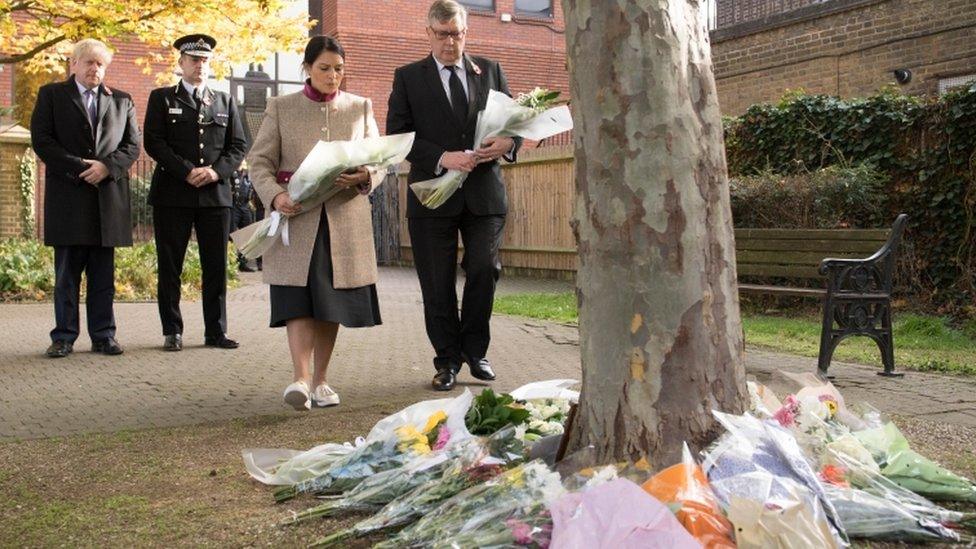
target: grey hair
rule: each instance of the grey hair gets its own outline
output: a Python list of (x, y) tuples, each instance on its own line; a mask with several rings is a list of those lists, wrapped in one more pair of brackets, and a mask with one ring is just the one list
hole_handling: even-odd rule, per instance
[(431, 5), (428, 14), (428, 23), (432, 25), (435, 23), (447, 23), (456, 19), (466, 28), (467, 16), (467, 10), (460, 4), (454, 0), (435, 0)]
[(108, 48), (106, 44), (98, 40), (89, 38), (81, 40), (74, 45), (71, 55), (71, 61), (76, 62), (88, 55), (94, 55), (100, 57), (107, 64), (111, 63), (113, 56), (112, 51)]

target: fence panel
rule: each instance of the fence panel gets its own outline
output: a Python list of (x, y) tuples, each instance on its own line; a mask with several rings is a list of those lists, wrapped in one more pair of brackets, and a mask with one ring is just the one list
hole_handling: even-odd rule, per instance
[[(575, 193), (574, 176), (574, 164), (571, 144), (541, 147), (521, 152), (517, 164), (503, 165), (503, 175), (509, 202), (509, 210), (501, 246), (502, 265), (509, 271), (529, 274), (571, 278), (577, 269), (578, 261), (575, 240), (570, 223), (572, 219)], [(404, 207), (399, 213), (402, 257), (404, 261), (413, 261)], [(398, 194), (401, 203), (405, 205), (408, 189), (405, 169), (399, 172)]]

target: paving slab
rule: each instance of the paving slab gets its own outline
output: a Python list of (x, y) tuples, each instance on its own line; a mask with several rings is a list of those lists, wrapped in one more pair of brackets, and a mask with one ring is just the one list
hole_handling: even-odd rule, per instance
[[(52, 360), (44, 356), (53, 319), (52, 304), (0, 304), (0, 441), (191, 424), (288, 412), (281, 399), (282, 390), (291, 380), (291, 369), (284, 329), (269, 329), (268, 287), (260, 283), (259, 274), (244, 274), (244, 284), (228, 294), (229, 335), (242, 343), (240, 349), (228, 351), (204, 347), (201, 303), (183, 303), (185, 350), (176, 354), (161, 351), (162, 335), (155, 303), (117, 303), (118, 338), (126, 353), (115, 358), (92, 353), (84, 332), (70, 357)], [(418, 400), (443, 396), (430, 390), (431, 352), (425, 334), (419, 285), (413, 269), (382, 267), (378, 287), (383, 325), (367, 329), (341, 329), (328, 380), (342, 396), (342, 407), (369, 408), (406, 397)], [(836, 362), (830, 369), (848, 401), (867, 401), (886, 412), (921, 416), (932, 421), (976, 426), (976, 381), (960, 377), (910, 372), (902, 380), (876, 377), (877, 368)], [(546, 378), (580, 378), (578, 333), (575, 327), (496, 314), (492, 320), (492, 342), (489, 355), (499, 379), (491, 385), (497, 390), (509, 390), (524, 383)], [(816, 360), (749, 348), (747, 355), (747, 373), (781, 392), (788, 386), (778, 371), (811, 372)], [(498, 293), (553, 292), (572, 289), (566, 282), (503, 277)], [(473, 379), (463, 369), (459, 385), (477, 391), (488, 384)]]

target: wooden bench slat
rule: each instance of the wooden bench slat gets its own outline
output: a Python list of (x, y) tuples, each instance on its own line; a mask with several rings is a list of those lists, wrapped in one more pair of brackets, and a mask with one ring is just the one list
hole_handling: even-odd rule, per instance
[[(819, 267), (820, 263), (827, 255), (818, 251), (770, 251), (736, 250), (736, 262), (744, 264), (797, 265)], [(862, 253), (845, 253), (833, 252), (830, 257), (859, 259), (865, 257)]]
[(750, 284), (738, 284), (739, 292), (770, 294), (783, 295), (789, 295), (803, 297), (817, 297), (821, 298), (826, 295), (826, 290), (813, 288), (804, 288), (786, 287), (762, 285)]
[(738, 275), (793, 278), (822, 278), (816, 267), (810, 266), (791, 266), (738, 263), (737, 268)]
[(841, 240), (884, 241), (888, 239), (889, 229), (753, 229), (741, 228), (735, 230), (736, 238), (786, 239), (805, 240)]
[(835, 241), (813, 240), (791, 240), (785, 239), (775, 240), (750, 239), (737, 237), (735, 245), (736, 251), (753, 250), (760, 250), (809, 251), (815, 251), (823, 254), (822, 258), (827, 257), (840, 253), (856, 253), (863, 254), (863, 257), (867, 257), (881, 248), (882, 243), (867, 241)]

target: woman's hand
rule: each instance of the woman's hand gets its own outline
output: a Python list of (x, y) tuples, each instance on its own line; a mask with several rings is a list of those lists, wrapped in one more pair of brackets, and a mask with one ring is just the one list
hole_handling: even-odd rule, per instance
[(340, 187), (346, 189), (361, 186), (370, 182), (370, 175), (367, 169), (363, 166), (360, 166), (350, 173), (344, 171), (336, 180), (336, 184)]
[(283, 191), (277, 194), (274, 198), (272, 204), (273, 209), (287, 215), (294, 215), (300, 213), (302, 208), (300, 204), (296, 204), (289, 196), (288, 193)]

